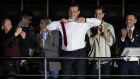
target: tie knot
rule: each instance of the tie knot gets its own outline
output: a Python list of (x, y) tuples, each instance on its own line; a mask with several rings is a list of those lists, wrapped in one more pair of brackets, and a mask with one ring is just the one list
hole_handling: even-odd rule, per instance
[(133, 30), (129, 29), (129, 32)]
[(129, 28), (129, 32), (132, 32), (131, 28), (130, 30)]

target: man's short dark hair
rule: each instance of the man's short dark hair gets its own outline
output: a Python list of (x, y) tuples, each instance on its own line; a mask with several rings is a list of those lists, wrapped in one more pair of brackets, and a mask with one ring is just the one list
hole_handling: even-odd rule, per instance
[(24, 10), (26, 11), (22, 11), (21, 16), (21, 18), (26, 17), (24, 18), (28, 17), (32, 17), (33, 15), (30, 11)]
[(10, 20), (11, 19), (7, 17), (3, 17), (1, 20), (1, 25), (3, 26), (5, 24), (5, 20), (8, 20), (6, 19)]
[(134, 13), (128, 13), (127, 12), (126, 17), (130, 15), (132, 15), (136, 18), (134, 19), (137, 19), (137, 15)]
[(69, 6), (70, 7), (68, 8), (73, 7), (77, 6), (78, 7), (78, 11), (80, 11), (80, 5), (77, 3), (74, 2), (70, 4)]
[(94, 10), (94, 14), (96, 10), (102, 10), (102, 13), (105, 13), (104, 7), (102, 6), (96, 6)]

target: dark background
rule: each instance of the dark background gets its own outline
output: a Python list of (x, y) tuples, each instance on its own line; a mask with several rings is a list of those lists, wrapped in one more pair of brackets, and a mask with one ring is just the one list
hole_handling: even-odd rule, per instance
[[(49, 16), (47, 16), (53, 20), (58, 20), (65, 17), (66, 18), (68, 17), (67, 7), (68, 4), (74, 1), (75, 2), (79, 3), (81, 7), (81, 12), (80, 16), (89, 17), (93, 17), (93, 10), (97, 5), (97, 1), (99, 1), (99, 5), (104, 6), (105, 8), (106, 13), (105, 20), (110, 23), (114, 25), (114, 27), (119, 26), (123, 24), (123, 22), (122, 22), (124, 18), (123, 19), (122, 10), (123, 0), (48, 0), (49, 2)], [(8, 17), (12, 19), (13, 23), (16, 22), (18, 22), (20, 18), (21, 8), (21, 4), (22, 0), (0, 0), (0, 18), (6, 16), (4, 17)], [(46, 13), (47, 7), (47, 0), (23, 0), (23, 10), (29, 10), (33, 13), (34, 17), (33, 18), (33, 22), (32, 24), (36, 26), (39, 24), (39, 18), (43, 16), (47, 17)], [(140, 16), (140, 1), (138, 0), (124, 0), (125, 5), (124, 10), (125, 8), (125, 15), (128, 12), (132, 11), (135, 12), (138, 17)]]

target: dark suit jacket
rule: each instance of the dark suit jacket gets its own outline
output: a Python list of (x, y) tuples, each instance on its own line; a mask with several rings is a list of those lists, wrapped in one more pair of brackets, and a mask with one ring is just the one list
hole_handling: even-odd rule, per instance
[(120, 30), (118, 33), (118, 46), (120, 49), (120, 53), (118, 54), (122, 55), (121, 54), (124, 49), (124, 48), (129, 47), (140, 47), (140, 30), (135, 27), (133, 32), (133, 36), (134, 40), (132, 43), (128, 36), (128, 35), (127, 33), (124, 43), (121, 39), (121, 35), (122, 37), (121, 32)]

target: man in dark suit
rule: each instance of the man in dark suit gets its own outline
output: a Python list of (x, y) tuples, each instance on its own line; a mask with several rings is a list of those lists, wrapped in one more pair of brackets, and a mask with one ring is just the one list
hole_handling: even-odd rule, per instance
[[(135, 47), (133, 48), (137, 47), (140, 47), (140, 32), (135, 26), (136, 21), (137, 23), (137, 19), (135, 14), (131, 13), (132, 14), (127, 14), (126, 19), (126, 27), (121, 29), (121, 32), (119, 32), (120, 34), (118, 36), (119, 40), (118, 38), (118, 46), (120, 49), (120, 55), (124, 49), (124, 48), (131, 47)], [(140, 73), (139, 74), (140, 70), (139, 65), (137, 61), (121, 61), (120, 63), (119, 61), (120, 74), (123, 75), (129, 75), (127, 74), (131, 73), (131, 75), (139, 75)], [(127, 79), (129, 77), (122, 77), (123, 79)], [(135, 77), (133, 78), (137, 78), (139, 77)]]

